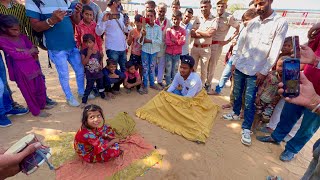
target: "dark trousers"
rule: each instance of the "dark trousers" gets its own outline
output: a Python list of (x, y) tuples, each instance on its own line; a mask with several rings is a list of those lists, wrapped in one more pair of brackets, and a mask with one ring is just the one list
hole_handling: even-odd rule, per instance
[[(127, 81), (129, 84), (133, 84), (136, 83), (137, 79), (136, 77), (132, 79), (128, 79)], [(140, 89), (141, 85), (138, 85), (136, 87), (138, 91)]]
[(82, 103), (87, 103), (88, 97), (90, 94), (90, 93), (94, 88), (94, 83), (96, 82), (98, 90), (99, 90), (99, 93), (102, 99), (106, 98), (105, 97), (103, 81), (103, 78), (98, 78), (100, 79), (87, 79), (86, 89), (85, 90), (84, 95), (82, 99)]
[(106, 92), (119, 91), (120, 91), (120, 86), (123, 82), (122, 78), (121, 80), (120, 78), (117, 82), (116, 80), (113, 84), (106, 84), (105, 87)]

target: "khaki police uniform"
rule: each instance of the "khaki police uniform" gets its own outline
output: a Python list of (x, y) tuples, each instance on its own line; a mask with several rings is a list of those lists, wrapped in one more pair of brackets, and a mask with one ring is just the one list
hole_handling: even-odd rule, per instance
[[(207, 73), (209, 61), (211, 55), (211, 51), (212, 37), (208, 38), (194, 38), (194, 44), (192, 48), (191, 49), (191, 56), (194, 58), (195, 62), (195, 71), (196, 71), (199, 64), (200, 64), (201, 70), (201, 78), (203, 85), (206, 81), (207, 77)], [(211, 13), (207, 19), (204, 18), (203, 15), (195, 19), (193, 26), (193, 29), (198, 29), (202, 31), (206, 31), (215, 26), (215, 19), (214, 17)]]
[(211, 56), (209, 61), (207, 79), (207, 84), (210, 85), (213, 79), (214, 74), (217, 63), (221, 55), (223, 47), (219, 42), (224, 41), (227, 34), (231, 26), (235, 28), (239, 28), (239, 23), (234, 19), (233, 15), (227, 12), (224, 12), (219, 18), (217, 15), (216, 19), (218, 23), (217, 29), (214, 34), (212, 38), (211, 52)]

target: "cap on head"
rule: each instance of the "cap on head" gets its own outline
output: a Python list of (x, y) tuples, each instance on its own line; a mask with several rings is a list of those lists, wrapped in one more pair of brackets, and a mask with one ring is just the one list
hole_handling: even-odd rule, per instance
[(186, 55), (187, 56), (183, 56), (182, 60), (181, 58), (181, 63), (186, 64), (187, 64), (191, 67), (189, 68), (193, 68), (194, 67), (195, 61), (192, 56)]
[(218, 4), (227, 4), (228, 0), (219, 0), (215, 3)]

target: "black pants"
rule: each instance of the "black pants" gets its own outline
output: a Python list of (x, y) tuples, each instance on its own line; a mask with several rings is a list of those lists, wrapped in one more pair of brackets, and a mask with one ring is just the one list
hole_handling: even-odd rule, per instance
[(123, 82), (122, 78), (121, 80), (120, 78), (118, 82), (117, 80), (114, 84), (113, 82), (113, 86), (112, 84), (105, 84), (105, 88), (106, 92), (119, 91), (120, 91), (120, 86)]
[[(132, 79), (128, 79), (127, 81), (129, 84), (133, 84), (136, 83), (137, 79), (136, 77)], [(138, 85), (136, 87), (138, 91), (140, 89), (141, 85)]]
[(106, 98), (105, 97), (103, 81), (103, 78), (98, 78), (100, 79), (87, 79), (86, 89), (85, 90), (84, 95), (82, 99), (82, 103), (87, 103), (88, 97), (90, 94), (90, 93), (94, 88), (94, 83), (96, 82), (98, 90), (99, 90), (99, 93), (102, 99)]

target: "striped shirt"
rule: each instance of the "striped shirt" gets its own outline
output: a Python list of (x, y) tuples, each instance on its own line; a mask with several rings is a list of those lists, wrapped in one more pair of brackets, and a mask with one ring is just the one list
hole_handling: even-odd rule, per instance
[[(146, 35), (144, 38), (151, 40), (152, 40), (152, 43), (141, 43), (142, 47), (142, 51), (149, 54), (153, 54), (159, 52), (160, 50), (160, 46), (162, 43), (162, 32), (160, 26), (159, 26), (156, 24), (155, 24), (152, 26), (151, 26), (148, 24), (146, 24)], [(137, 41), (140, 42), (140, 39)]]
[(18, 3), (12, 2), (11, 2), (9, 6), (10, 7), (7, 7), (0, 3), (0, 14), (7, 15), (12, 15), (16, 17), (19, 21), (20, 23), (20, 27), (21, 33), (25, 34), (33, 44), (37, 44), (36, 38), (33, 34), (32, 29), (29, 18), (26, 15), (26, 10), (24, 5)]

